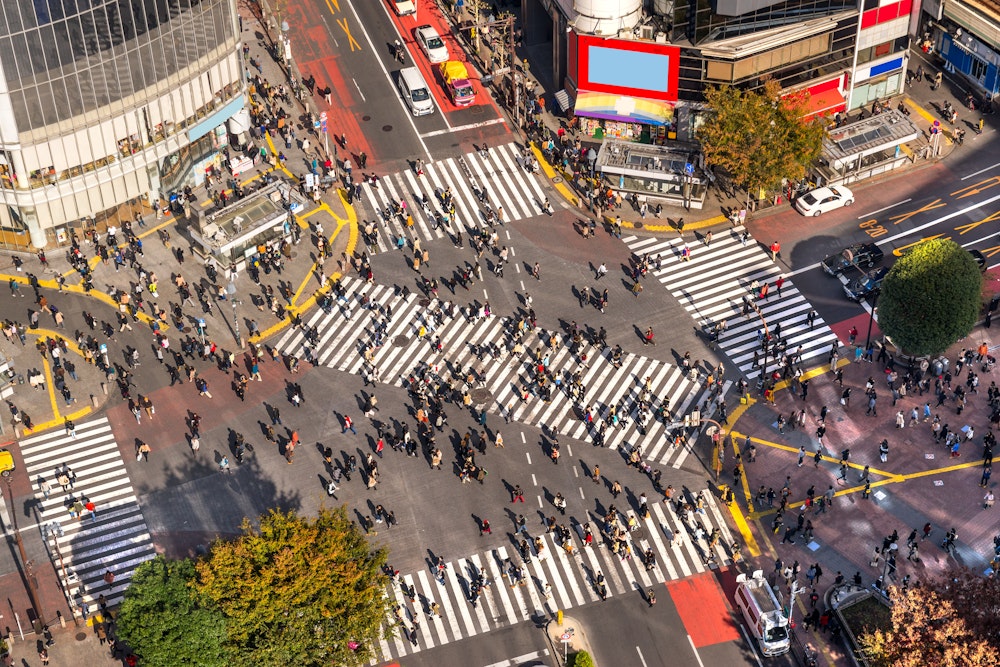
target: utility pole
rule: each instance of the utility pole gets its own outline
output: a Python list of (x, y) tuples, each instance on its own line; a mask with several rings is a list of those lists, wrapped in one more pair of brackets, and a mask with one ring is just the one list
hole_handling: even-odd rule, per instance
[(31, 564), (26, 555), (17, 520), (17, 514), (15, 509), (12, 488), (12, 474), (4, 477), (7, 487), (11, 518), (13, 524), (15, 541), (18, 548), (20, 559), (29, 596), (36, 616), (36, 620), (40, 625), (36, 626), (37, 633), (45, 623), (40, 603), (34, 575)]

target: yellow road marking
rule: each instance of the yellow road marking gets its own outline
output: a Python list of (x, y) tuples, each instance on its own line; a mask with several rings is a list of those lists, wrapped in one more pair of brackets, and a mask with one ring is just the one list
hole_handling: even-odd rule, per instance
[(905, 213), (890, 217), (890, 221), (897, 225), (902, 222), (906, 221), (915, 216), (921, 213), (928, 212), (948, 205), (939, 198), (921, 207)]
[(355, 39), (351, 33), (348, 23), (348, 21), (345, 17), (344, 19), (336, 19), (337, 24), (342, 28), (349, 42), (352, 52), (362, 50), (361, 46)]
[[(96, 289), (92, 290), (87, 294), (81, 285), (75, 285), (65, 284), (62, 291), (91, 297), (101, 301), (112, 307), (115, 311), (119, 311), (119, 304), (109, 295)], [(52, 289), (58, 289), (58, 285), (55, 280), (41, 279), (38, 282), (41, 287)], [(146, 314), (144, 311), (137, 311), (137, 317), (143, 322), (149, 325), (156, 319)], [(7, 282), (12, 278), (17, 279), (19, 283), (27, 284), (24, 279), (6, 274), (0, 274), (0, 280)], [(160, 323), (160, 327), (161, 331), (165, 331), (170, 328), (166, 323)]]
[[(302, 313), (315, 304), (317, 296), (324, 294), (330, 289), (333, 283), (343, 275), (339, 272), (335, 272), (328, 278), (327, 283), (318, 289), (307, 299), (301, 304), (294, 305), (295, 301), (293, 298), (293, 307), (286, 309), (288, 316), (251, 339), (252, 342), (259, 342), (281, 331), (290, 324), (292, 315)], [(344, 193), (338, 189), (338, 193), (349, 217), (346, 221), (340, 218), (324, 201), (319, 208), (329, 213), (338, 223), (337, 228), (330, 238), (331, 244), (345, 226), (349, 229), (349, 235), (348, 244), (345, 252), (350, 256), (356, 247), (359, 234), (357, 215), (352, 206), (347, 204)], [(311, 272), (315, 270), (314, 266)]]
[(1000, 184), (1000, 177), (994, 176), (967, 187), (960, 189), (950, 194), (960, 199), (980, 193), (985, 190)]
[(43, 367), (45, 376), (46, 388), (49, 395), (51, 408), (54, 416), (53, 420), (58, 422), (60, 419), (60, 415), (58, 407), (58, 402), (53, 381), (50, 365), (47, 357), (42, 359)]
[(924, 237), (914, 242), (898, 247), (893, 250), (893, 255), (899, 257), (903, 256), (908, 249), (919, 245), (927, 241), (940, 238), (944, 236), (944, 234), (936, 234), (928, 237)]
[(757, 557), (761, 555), (761, 550), (756, 540), (751, 531), (748, 523), (737, 503), (729, 503), (728, 506), (733, 517), (734, 521), (742, 536), (751, 557)]
[(1000, 219), (1000, 211), (993, 212), (994, 213), (979, 221), (957, 226), (955, 229), (961, 235), (973, 230), (986, 223), (994, 222)]

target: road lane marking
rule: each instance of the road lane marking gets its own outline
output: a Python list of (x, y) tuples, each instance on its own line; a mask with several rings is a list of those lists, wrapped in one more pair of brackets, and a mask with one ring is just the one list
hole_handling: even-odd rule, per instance
[(356, 79), (352, 78), (352, 80), (354, 83), (358, 91), (361, 96), (363, 101), (367, 101)]
[(901, 201), (871, 212), (858, 217), (857, 219), (860, 220), (867, 218), (878, 213), (883, 212), (896, 206), (904, 204), (912, 201), (912, 198), (908, 198)]
[[(493, 119), (456, 127), (450, 127), (446, 129), (432, 131), (419, 135), (423, 138), (429, 138), (446, 134), (471, 130), (493, 125), (506, 123), (506, 118), (499, 118)], [(445, 115), (442, 111), (442, 117)]]
[[(411, 114), (400, 96), (395, 94), (398, 103), (401, 107), (416, 137), (424, 150), (428, 161), (433, 161), (433, 158), (418, 130)], [(351, 11), (355, 16), (361, 30), (373, 53), (378, 53), (370, 36), (352, 4), (350, 4)], [(394, 92), (395, 92), (395, 87), (391, 85), (392, 78), (382, 61), (381, 56), (375, 59)], [(384, 11), (389, 12), (381, 2)]]
[(963, 177), (960, 180), (964, 181), (970, 178), (972, 178), (990, 170), (1000, 166), (1000, 161), (990, 166)]

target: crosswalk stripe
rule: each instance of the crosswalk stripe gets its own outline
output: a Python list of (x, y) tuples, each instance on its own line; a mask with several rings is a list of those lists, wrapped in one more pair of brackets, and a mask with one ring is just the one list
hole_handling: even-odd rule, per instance
[[(661, 257), (662, 269), (651, 269), (651, 275), (669, 290), (701, 328), (726, 320), (727, 326), (718, 339), (718, 346), (737, 366), (745, 377), (756, 377), (761, 373), (753, 364), (754, 351), (759, 349), (758, 332), (761, 328), (761, 321), (753, 312), (748, 319), (742, 315), (742, 300), (744, 295), (759, 305), (772, 335), (781, 326), (781, 338), (787, 341), (786, 355), (792, 356), (800, 345), (802, 361), (825, 357), (838, 338), (822, 319), (817, 317), (812, 328), (808, 327), (806, 315), (813, 307), (789, 279), (785, 278), (780, 298), (774, 288), (767, 299), (761, 300), (749, 291), (754, 280), (772, 285), (782, 271), (758, 244), (752, 240), (745, 244), (740, 241), (743, 227), (736, 227), (714, 238), (710, 247), (694, 243), (690, 261), (680, 261), (680, 251), (684, 244), (684, 240), (629, 236), (622, 239), (636, 256)], [(781, 360), (768, 357), (768, 369), (778, 368)]]
[[(416, 609), (411, 609), (397, 583), (387, 588), (387, 594), (402, 606), (405, 620), (393, 641), (378, 643), (382, 660), (389, 660), (482, 634), (533, 618), (540, 613), (548, 614), (599, 601), (594, 578), (603, 573), (609, 597), (625, 595), (729, 563), (723, 544), (731, 544), (731, 536), (715, 497), (703, 492), (705, 513), (694, 511), (690, 525), (676, 514), (672, 503), (651, 503), (649, 518), (639, 519), (640, 530), (629, 535), (632, 545), (632, 558), (623, 559), (604, 545), (600, 534), (592, 547), (583, 547), (582, 526), (575, 524), (571, 527), (574, 550), (570, 554), (558, 544), (555, 533), (540, 533), (545, 557), (533, 556), (529, 563), (522, 563), (526, 577), (525, 585), (511, 585), (503, 565), (508, 558), (518, 564), (521, 559), (504, 545), (449, 562), (443, 587), (433, 576), (433, 568), (421, 569), (400, 579), (416, 590)], [(491, 584), (482, 590), (477, 607), (473, 607), (468, 594), (470, 583), (482, 572)], [(709, 552), (707, 538), (714, 526), (720, 529), (721, 539), (715, 550), (716, 560), (707, 567), (701, 557)], [(422, 621), (416, 647), (410, 643), (404, 630), (412, 628), (414, 618)], [(442, 618), (430, 617), (424, 622), (425, 612), (435, 600), (441, 605)], [(655, 565), (647, 571), (642, 556), (647, 548), (655, 554)], [(704, 528), (705, 536), (697, 540), (692, 530), (697, 526)], [(591, 525), (601, 525), (604, 519), (588, 514)], [(547, 582), (551, 587), (551, 598), (545, 600), (542, 593)], [(668, 534), (678, 534), (675, 546)]]
[[(453, 317), (444, 316), (440, 325), (433, 324), (431, 313), (444, 302), (415, 293), (397, 294), (392, 286), (371, 285), (351, 275), (341, 280), (350, 310), (336, 308), (313, 315), (305, 326), (315, 332), (316, 345), (310, 346), (302, 329), (282, 336), (277, 348), (288, 355), (305, 356), (307, 346), (318, 364), (351, 373), (360, 373), (367, 366), (362, 352), (376, 342), (375, 331), (389, 306), (393, 315), (381, 337), (381, 346), (372, 348), (371, 355), (383, 382), (400, 387), (421, 363), (437, 369), (442, 377), (448, 367), (465, 371), (484, 368), (485, 388), (491, 396), (485, 408), (520, 422), (550, 427), (561, 434), (578, 439), (592, 438), (593, 432), (579, 415), (588, 404), (595, 409), (595, 429), (613, 405), (623, 406), (622, 418), (628, 420), (605, 432), (605, 445), (611, 449), (638, 446), (648, 461), (668, 464), (682, 453), (682, 448), (661, 447), (668, 429), (653, 416), (661, 401), (668, 401), (672, 414), (678, 414), (676, 407), (689, 404), (698, 388), (676, 365), (630, 353), (623, 354), (620, 367), (611, 369), (611, 349), (599, 350), (587, 344), (585, 366), (579, 363), (560, 333), (558, 350), (549, 349), (550, 331), (530, 330), (521, 342), (526, 352), (515, 358), (506, 346), (511, 319), (493, 314), (485, 319), (476, 314), (456, 312)], [(520, 387), (529, 380), (536, 347), (549, 357), (549, 368), (561, 381), (561, 388), (553, 390), (548, 404), (533, 394), (522, 401)], [(644, 434), (638, 429), (635, 407), (647, 376), (651, 378), (651, 405)], [(570, 379), (578, 369), (586, 391), (580, 403), (569, 395)], [(480, 360), (476, 352), (489, 343), (500, 349), (500, 357)], [(438, 335), (443, 349), (439, 352), (431, 346), (430, 337)], [(360, 297), (366, 293), (373, 307), (361, 308)], [(429, 326), (425, 339), (420, 339), (417, 334), (422, 323)], [(410, 341), (404, 345), (396, 344), (397, 336), (406, 336)]]
[[(483, 204), (472, 190), (471, 179), (486, 189), (492, 208), (503, 207), (504, 220), (517, 220), (542, 214), (538, 204), (545, 199), (538, 175), (527, 173), (519, 156), (520, 149), (514, 142), (490, 148), (485, 157), (473, 152), (424, 164), (422, 176), (417, 176), (411, 168), (379, 178), (377, 189), (367, 180), (360, 185), (363, 199), (381, 212), (387, 209), (391, 201), (405, 201), (407, 211), (415, 222), (412, 230), (405, 229), (405, 216), (375, 217), (381, 221), (376, 234), (380, 250), (396, 247), (395, 240), (401, 236), (409, 240), (415, 236), (428, 240), (445, 237), (445, 229), (434, 227), (434, 214), (441, 209), (437, 193), (451, 187), (458, 225), (452, 220), (452, 230), (481, 229), (487, 226)], [(429, 210), (425, 210), (420, 201), (423, 196), (427, 197)], [(463, 162), (472, 176), (466, 174)]]
[[(79, 588), (84, 602), (93, 605), (101, 592), (112, 606), (120, 602), (137, 566), (156, 555), (150, 534), (108, 420), (103, 417), (76, 424), (76, 438), (62, 431), (54, 431), (20, 440), (19, 447), (40, 508), (39, 515), (47, 530), (59, 529), (48, 533), (48, 540), (57, 546), (70, 579), (63, 583), (72, 595)], [(84, 496), (95, 503), (97, 515), (95, 520), (85, 509), (77, 520), (69, 516), (66, 502), (70, 496), (79, 500)], [(65, 465), (76, 474), (76, 483), (66, 495), (55, 480)], [(38, 485), (44, 477), (53, 487), (47, 500)], [(115, 574), (114, 587), (109, 589), (102, 578), (108, 569)]]

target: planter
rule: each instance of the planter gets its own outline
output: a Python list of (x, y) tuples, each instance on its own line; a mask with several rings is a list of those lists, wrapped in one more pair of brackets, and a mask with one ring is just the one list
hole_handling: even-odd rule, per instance
[(839, 606), (835, 608), (834, 612), (844, 631), (844, 636), (846, 640), (855, 664), (864, 665), (870, 665), (858, 640), (859, 636), (878, 629), (885, 631), (891, 630), (891, 610), (886, 600), (870, 591), (860, 591), (855, 593), (846, 595), (841, 601)]

